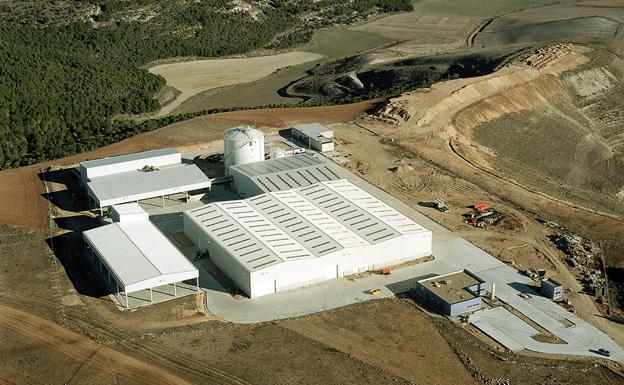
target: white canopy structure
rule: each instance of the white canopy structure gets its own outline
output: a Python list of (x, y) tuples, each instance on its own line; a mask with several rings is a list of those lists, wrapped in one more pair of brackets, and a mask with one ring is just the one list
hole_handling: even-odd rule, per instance
[(135, 221), (119, 222), (92, 229), (84, 232), (83, 236), (86, 244), (91, 251), (89, 256), (93, 265), (102, 273), (110, 286), (115, 289), (117, 294), (124, 292), (126, 307), (129, 307), (128, 293), (146, 290), (150, 290), (150, 301), (152, 301), (152, 289), (159, 286), (174, 284), (174, 297), (177, 296), (175, 283), (195, 279), (198, 289), (198, 270), (150, 221), (144, 221)]
[(121, 173), (95, 178), (86, 184), (89, 195), (98, 208), (157, 197), (164, 197), (169, 195), (207, 188), (211, 188), (211, 180), (195, 165), (182, 165), (150, 171), (136, 171)]

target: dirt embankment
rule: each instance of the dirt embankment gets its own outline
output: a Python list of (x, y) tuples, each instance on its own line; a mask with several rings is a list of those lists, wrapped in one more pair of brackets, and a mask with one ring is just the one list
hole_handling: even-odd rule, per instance
[[(616, 88), (609, 88), (609, 93), (596, 89), (586, 90), (591, 96), (583, 97), (568, 85), (570, 74), (581, 73), (576, 78), (604, 89), (611, 77), (602, 70), (584, 73), (587, 68), (606, 66), (613, 75), (618, 72), (608, 59), (600, 59), (602, 54), (583, 47), (575, 47), (571, 53), (567, 53), (539, 68), (527, 63), (517, 62), (494, 74), (478, 78), (454, 80), (437, 84), (433, 87), (408, 93), (390, 101), (378, 115), (369, 120), (373, 125), (378, 120), (395, 123), (378, 125), (404, 146), (487, 189), (505, 197), (519, 206), (562, 222), (588, 236), (603, 239), (618, 237), (624, 221), (617, 213), (616, 195), (609, 185), (615, 185), (624, 174), (617, 171), (617, 157), (610, 154), (621, 139), (608, 128), (617, 124), (620, 115), (607, 113), (622, 108)], [(591, 76), (601, 80), (600, 87), (590, 80)], [(603, 112), (591, 114), (592, 109)], [(577, 81), (581, 90), (583, 81)]]

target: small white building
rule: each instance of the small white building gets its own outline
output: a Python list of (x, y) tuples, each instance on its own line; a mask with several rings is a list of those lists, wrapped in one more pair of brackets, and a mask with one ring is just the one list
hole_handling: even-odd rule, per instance
[(181, 154), (172, 148), (160, 149), (106, 158), (81, 162), (78, 167), (78, 171), (81, 177), (82, 182), (86, 183), (94, 178), (116, 174), (139, 170), (146, 166), (155, 168), (174, 165), (181, 164)]
[(199, 290), (198, 281), (199, 274), (197, 269), (149, 220), (132, 220), (119, 222), (95, 228), (84, 232), (83, 237), (88, 249), (87, 258), (96, 271), (100, 273), (104, 281), (126, 308), (131, 307), (131, 302), (146, 304), (153, 302), (155, 294), (160, 297), (175, 298), (181, 294), (181, 282), (191, 280), (193, 290), (188, 289), (189, 285), (185, 284), (184, 293), (195, 292)]
[(333, 130), (320, 123), (312, 123), (308, 124), (297, 125), (292, 128), (292, 138), (304, 145), (308, 149), (312, 149), (321, 152), (334, 151)]
[(146, 211), (141, 208), (139, 204), (135, 203), (126, 203), (128, 204), (116, 205), (111, 206), (111, 219), (115, 222), (142, 221), (146, 221), (149, 220), (149, 215)]
[(337, 172), (325, 161), (309, 153), (302, 153), (253, 163), (231, 166), (229, 174), (233, 177), (233, 187), (241, 197), (249, 197), (264, 193), (299, 188), (321, 182), (341, 179)]
[(432, 233), (393, 208), (345, 179), (312, 184), (302, 188), (267, 193), (243, 200), (213, 203), (183, 212), (184, 234), (202, 251), (207, 251), (212, 261), (245, 293), (252, 298), (335, 278), (381, 268), (432, 255)]

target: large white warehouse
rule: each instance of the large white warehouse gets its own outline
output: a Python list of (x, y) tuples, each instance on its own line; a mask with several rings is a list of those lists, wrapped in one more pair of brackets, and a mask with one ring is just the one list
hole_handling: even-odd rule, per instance
[(431, 232), (345, 179), (323, 182), (296, 189), (266, 193), (245, 200), (218, 202), (184, 212), (183, 217), (185, 234), (202, 251), (208, 251), (211, 260), (231, 278), (242, 291), (252, 298), (360, 272), (376, 269), (431, 255)]

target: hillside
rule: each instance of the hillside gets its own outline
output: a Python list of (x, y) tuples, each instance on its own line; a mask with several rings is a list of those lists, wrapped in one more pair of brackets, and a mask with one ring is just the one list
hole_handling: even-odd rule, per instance
[(0, 145), (0, 169), (24, 165), (93, 149), (170, 122), (166, 120), (139, 127), (112, 121), (112, 117), (121, 114), (135, 114), (156, 110), (160, 105), (154, 94), (165, 86), (164, 78), (149, 73), (142, 66), (156, 59), (183, 56), (213, 57), (247, 53), (262, 49), (281, 49), (307, 41), (314, 29), (339, 23), (350, 23), (376, 13), (391, 12), (411, 8), (409, 1), (374, 0), (309, 2), (302, 0), (281, 1), (277, 2), (210, 0), (189, 2), (145, 0), (110, 1), (0, 2), (0, 104), (0, 134), (4, 139)]

